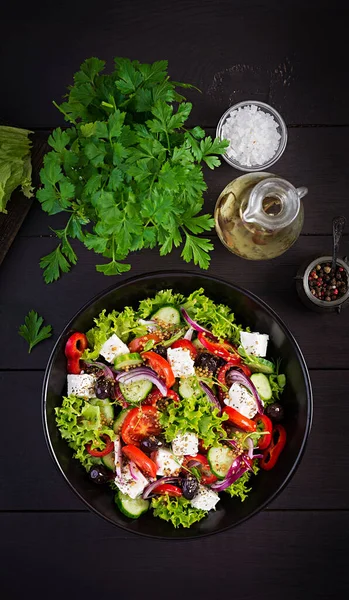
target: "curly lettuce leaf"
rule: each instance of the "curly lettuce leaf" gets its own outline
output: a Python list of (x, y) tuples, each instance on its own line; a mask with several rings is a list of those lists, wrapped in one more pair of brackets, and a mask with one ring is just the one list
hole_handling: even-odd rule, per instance
[(95, 326), (86, 333), (90, 347), (84, 351), (83, 358), (90, 360), (96, 360), (100, 353), (101, 348), (111, 335), (116, 334), (123, 342), (127, 343), (132, 332), (136, 337), (147, 334), (147, 330), (145, 326), (140, 324), (138, 315), (131, 306), (126, 308), (121, 312), (114, 310), (107, 314), (105, 309), (100, 313), (98, 317), (94, 319)]
[(160, 290), (153, 298), (148, 298), (141, 301), (139, 307), (139, 317), (145, 319), (149, 318), (153, 314), (162, 307), (166, 305), (176, 306), (178, 308), (181, 306), (185, 299), (185, 297), (178, 293), (174, 293), (172, 289)]
[(103, 448), (104, 442), (100, 441), (100, 434), (106, 434), (113, 440), (115, 435), (112, 429), (102, 425), (101, 420), (100, 407), (92, 405), (84, 399), (75, 396), (63, 397), (62, 406), (55, 408), (56, 418), (57, 425), (63, 439), (67, 441), (69, 445), (74, 451), (74, 457), (78, 459), (87, 471), (94, 463), (93, 457), (85, 449), (86, 444), (91, 443), (95, 448), (98, 440), (98, 448)]
[(151, 507), (153, 508), (153, 514), (158, 517), (166, 521), (170, 521), (174, 526), (176, 528), (181, 526), (185, 528), (191, 527), (194, 523), (199, 521), (207, 515), (207, 511), (195, 508), (191, 506), (190, 501), (182, 497), (176, 498), (172, 498), (167, 495), (163, 496), (159, 496), (152, 499)]
[(193, 396), (179, 403), (171, 403), (161, 415), (159, 420), (164, 430), (165, 437), (167, 442), (171, 442), (179, 433), (191, 432), (196, 434), (203, 442), (206, 447), (212, 446), (218, 443), (220, 438), (225, 437), (226, 433), (221, 424), (228, 418), (225, 414), (220, 417), (217, 411), (207, 399), (204, 394), (200, 397)]
[[(250, 492), (251, 492), (252, 488), (247, 486), (249, 482), (252, 472), (247, 470), (239, 479), (223, 491), (228, 493), (232, 497), (237, 497), (243, 502), (247, 497)], [(259, 470), (256, 461), (253, 466), (253, 474), (256, 475)]]
[(202, 287), (189, 295), (184, 305), (185, 308), (191, 317), (200, 324), (208, 328), (214, 335), (220, 339), (229, 339), (235, 342), (239, 342), (240, 338), (241, 326), (235, 323), (235, 318), (231, 308), (225, 305), (216, 303), (205, 294)]
[(269, 382), (271, 387), (272, 393), (272, 398), (269, 400), (264, 402), (265, 405), (271, 404), (279, 400), (280, 396), (282, 393), (286, 384), (286, 376), (283, 374), (278, 374), (276, 373), (269, 376)]

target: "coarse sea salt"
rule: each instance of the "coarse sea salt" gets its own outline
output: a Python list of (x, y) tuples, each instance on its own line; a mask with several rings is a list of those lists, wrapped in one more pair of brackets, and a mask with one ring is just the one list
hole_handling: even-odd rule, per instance
[(256, 105), (249, 105), (235, 109), (231, 112), (222, 126), (222, 132), (221, 137), (229, 140), (230, 144), (226, 151), (227, 156), (243, 166), (252, 167), (264, 164), (273, 158), (279, 147), (281, 136), (278, 131), (278, 123), (271, 114), (265, 112)]

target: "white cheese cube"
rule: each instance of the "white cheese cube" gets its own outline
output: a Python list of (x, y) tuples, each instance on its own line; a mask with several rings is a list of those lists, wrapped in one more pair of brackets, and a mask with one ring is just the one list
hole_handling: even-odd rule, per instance
[(122, 476), (120, 479), (117, 475), (115, 478), (115, 483), (119, 490), (123, 493), (129, 496), (134, 499), (140, 496), (149, 482), (144, 476), (141, 472), (136, 465), (133, 465), (133, 472), (137, 479), (136, 480), (132, 477), (128, 463), (122, 467)]
[(183, 457), (175, 456), (169, 449), (163, 448), (159, 448), (154, 454), (154, 461), (158, 467), (157, 474), (159, 476), (176, 476), (178, 475), (183, 461)]
[(269, 338), (269, 334), (261, 334), (257, 332), (241, 332), (240, 337), (241, 343), (247, 354), (249, 354), (261, 357), (266, 357)]
[(200, 484), (198, 492), (195, 496), (191, 501), (191, 505), (195, 508), (200, 509), (207, 511), (214, 509), (216, 505), (220, 499), (218, 494), (212, 490)]
[(254, 398), (252, 394), (241, 384), (235, 381), (230, 388), (228, 394), (229, 397), (224, 400), (224, 403), (228, 406), (232, 407), (244, 416), (251, 419), (257, 414), (257, 406)]
[(198, 453), (199, 449), (198, 438), (194, 433), (187, 432), (187, 433), (177, 435), (172, 442), (172, 450), (174, 455), (178, 456), (187, 455), (194, 456)]
[(117, 356), (130, 352), (128, 346), (114, 333), (103, 345), (99, 353), (111, 364)]
[(191, 358), (189, 350), (180, 348), (169, 348), (167, 351), (167, 356), (173, 372), (175, 377), (187, 377), (195, 374), (194, 364), (194, 360)]
[(72, 395), (77, 396), (83, 398), (92, 398), (96, 397), (94, 385), (96, 380), (95, 376), (88, 374), (67, 374), (67, 396)]

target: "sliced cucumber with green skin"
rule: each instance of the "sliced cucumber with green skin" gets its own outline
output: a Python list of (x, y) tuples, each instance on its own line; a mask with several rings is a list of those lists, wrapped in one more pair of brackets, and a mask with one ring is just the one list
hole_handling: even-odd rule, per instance
[(125, 353), (115, 358), (114, 363), (115, 368), (120, 369), (122, 369), (129, 366), (136, 366), (140, 365), (144, 362), (143, 361), (139, 353)]
[(150, 503), (146, 500), (144, 500), (140, 497), (135, 499), (130, 498), (129, 496), (119, 491), (115, 496), (115, 501), (121, 512), (126, 516), (130, 518), (139, 518), (143, 514), (148, 511)]
[(259, 395), (262, 400), (270, 400), (272, 397), (272, 392), (268, 377), (262, 373), (253, 373), (250, 378), (256, 389)]
[(127, 415), (132, 409), (123, 409), (119, 414), (114, 422), (113, 427), (113, 429), (115, 433), (119, 433), (122, 427), (124, 421)]
[(197, 338), (192, 341), (192, 342), (195, 348), (200, 349), (204, 349), (204, 347), (202, 343), (200, 342), (198, 338)]
[(143, 400), (144, 400), (151, 390), (153, 385), (149, 380), (145, 379), (143, 380), (135, 381), (131, 383), (120, 383), (120, 389), (122, 394), (127, 402), (134, 404), (139, 404)]
[(181, 378), (178, 390), (182, 398), (186, 399), (191, 398), (191, 397), (200, 395), (201, 391), (201, 387), (200, 389), (197, 388), (197, 384), (195, 380), (190, 377), (186, 377), (188, 378)]
[(159, 321), (165, 323), (169, 325), (179, 325), (181, 321), (181, 315), (179, 310), (173, 306), (168, 305), (161, 308), (153, 314), (150, 318), (153, 320)]
[(102, 462), (104, 465), (105, 466), (112, 471), (115, 471), (116, 467), (115, 466), (115, 456), (114, 452), (110, 452), (110, 453), (102, 457)]
[(274, 364), (266, 359), (258, 357), (253, 357), (254, 359), (253, 363), (248, 363), (248, 365), (252, 371), (266, 374), (270, 374), (274, 373), (275, 369), (275, 368)]
[(93, 406), (99, 406), (102, 414), (108, 422), (112, 422), (114, 419), (114, 407), (112, 403), (111, 403), (109, 399), (102, 399), (94, 398), (90, 400), (90, 402)]
[(228, 472), (234, 460), (234, 454), (232, 450), (225, 446), (218, 446), (210, 448), (207, 457), (211, 469), (213, 474), (220, 479), (224, 479)]

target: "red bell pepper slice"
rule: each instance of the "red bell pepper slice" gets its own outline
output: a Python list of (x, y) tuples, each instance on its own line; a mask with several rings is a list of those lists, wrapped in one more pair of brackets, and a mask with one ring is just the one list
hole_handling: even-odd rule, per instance
[(260, 450), (264, 450), (268, 448), (272, 440), (272, 436), (273, 426), (271, 421), (267, 415), (258, 414), (254, 419), (257, 425), (257, 430), (261, 424), (263, 428), (263, 432), (266, 432), (265, 435), (261, 436), (258, 441), (258, 447)]
[(90, 455), (96, 457), (102, 457), (108, 454), (114, 450), (114, 444), (111, 440), (108, 435), (102, 433), (101, 438), (101, 439), (105, 441), (106, 445), (104, 450), (91, 449), (91, 445), (93, 444), (86, 444), (85, 448)]
[(178, 497), (182, 496), (182, 491), (180, 487), (170, 484), (160, 484), (154, 491), (154, 493), (162, 495), (168, 494), (171, 497)]
[(191, 357), (194, 361), (197, 356), (198, 352), (196, 348), (193, 343), (189, 340), (183, 339), (182, 339), (175, 341), (171, 346), (171, 348), (175, 349), (176, 348), (181, 348), (187, 350), (189, 350)]
[(142, 358), (147, 361), (149, 365), (165, 382), (167, 388), (171, 388), (175, 382), (175, 378), (171, 367), (168, 361), (154, 351), (148, 351), (142, 353)]
[(201, 332), (198, 335), (198, 339), (201, 344), (210, 352), (222, 358), (227, 361), (231, 362), (231, 364), (236, 364), (240, 363), (242, 359), (233, 346), (227, 342), (222, 343), (213, 341), (207, 338), (205, 333)]
[[(151, 391), (145, 399), (142, 404), (145, 405), (156, 406), (157, 402), (164, 397), (161, 392), (157, 389)], [(164, 396), (171, 399), (175, 402), (180, 402), (180, 398), (178, 394), (173, 390), (168, 390), (166, 396)]]
[(256, 422), (244, 416), (238, 411), (232, 407), (226, 406), (223, 410), (223, 414), (228, 414), (228, 420), (236, 426), (244, 431), (249, 432), (255, 432), (257, 428)]
[(80, 365), (80, 358), (85, 349), (88, 347), (88, 341), (86, 335), (80, 332), (76, 332), (69, 337), (65, 346), (65, 355), (67, 358), (67, 372), (70, 374), (80, 374), (81, 370)]
[(152, 478), (156, 478), (157, 471), (157, 467), (156, 463), (139, 448), (134, 445), (130, 444), (123, 447), (122, 451), (129, 459), (133, 461), (142, 472)]
[(274, 467), (277, 462), (280, 455), (285, 446), (287, 437), (286, 431), (281, 424), (276, 424), (273, 429), (272, 434), (272, 439), (269, 447), (263, 452), (263, 457), (260, 461), (260, 467), (265, 470), (270, 470)]
[(183, 467), (190, 468), (190, 462), (195, 461), (200, 463), (200, 466), (196, 466), (200, 472), (201, 476), (201, 483), (204, 485), (209, 485), (216, 482), (218, 479), (212, 472), (207, 458), (200, 454), (193, 456), (186, 456), (184, 462)]

